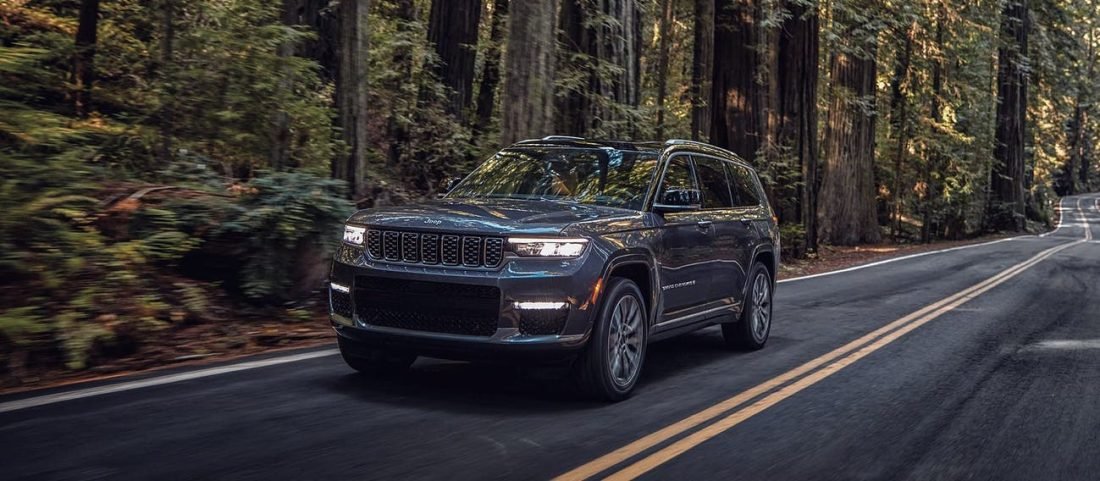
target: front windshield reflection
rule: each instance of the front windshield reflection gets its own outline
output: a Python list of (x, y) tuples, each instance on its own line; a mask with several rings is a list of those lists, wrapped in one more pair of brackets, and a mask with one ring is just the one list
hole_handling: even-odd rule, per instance
[(448, 194), (447, 198), (485, 198), (566, 201), (638, 210), (643, 208), (646, 193), (656, 169), (657, 157), (653, 153), (602, 148), (525, 148), (505, 150), (495, 155), (482, 164)]

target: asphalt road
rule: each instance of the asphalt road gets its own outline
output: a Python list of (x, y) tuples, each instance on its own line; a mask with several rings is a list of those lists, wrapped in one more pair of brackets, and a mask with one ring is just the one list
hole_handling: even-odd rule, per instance
[(70, 389), (44, 393), (86, 396), (63, 401), (38, 393), (0, 398), (0, 479), (208, 480), (397, 479), (481, 480), (610, 477), (621, 479), (984, 479), (1013, 480), (1100, 479), (1100, 241), (1100, 196), (1066, 198), (1064, 222), (1056, 232), (926, 255), (842, 273), (782, 283), (778, 288), (772, 338), (764, 351), (734, 354), (723, 349), (715, 327), (652, 346), (636, 396), (616, 405), (581, 401), (554, 372), (421, 360), (408, 375), (396, 380), (368, 380), (352, 374), (334, 354), (316, 350), (288, 363), (285, 353), (250, 365), (228, 364), (216, 376), (180, 371), (176, 378), (146, 377), (146, 385), (99, 384), (100, 394)]

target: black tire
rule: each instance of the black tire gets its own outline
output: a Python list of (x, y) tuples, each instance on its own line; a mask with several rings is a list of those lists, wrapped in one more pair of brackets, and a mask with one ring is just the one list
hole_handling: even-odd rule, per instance
[(339, 343), (341, 355), (347, 365), (360, 373), (373, 376), (393, 374), (404, 372), (415, 362), (417, 355), (411, 353), (390, 351), (350, 345), (347, 341), (341, 339)]
[[(644, 362), (648, 338), (649, 314), (641, 291), (634, 282), (623, 278), (611, 278), (605, 297), (592, 330), (592, 334), (587, 347), (576, 363), (574, 376), (583, 392), (596, 399), (614, 402), (628, 398), (638, 381)], [(612, 373), (613, 365), (624, 365), (612, 363), (612, 340), (616, 343), (615, 351), (628, 355), (623, 349), (631, 350), (629, 346), (637, 342), (636, 349), (629, 351), (636, 354), (635, 363), (625, 365), (633, 366), (633, 373), (621, 376)], [(623, 338), (612, 332), (613, 327), (625, 325), (615, 322), (615, 309), (620, 308), (627, 312), (627, 317), (633, 318), (635, 312), (631, 306), (636, 306), (640, 324)], [(628, 344), (624, 349), (623, 343)]]
[[(755, 351), (764, 347), (768, 338), (772, 321), (772, 310), (774, 287), (770, 273), (762, 263), (756, 261), (750, 271), (749, 282), (740, 318), (736, 322), (722, 324), (723, 337), (728, 346), (739, 350)], [(756, 316), (762, 309), (764, 325), (762, 329), (758, 326), (761, 318)], [(757, 297), (761, 288), (765, 289), (763, 302), (758, 301)]]

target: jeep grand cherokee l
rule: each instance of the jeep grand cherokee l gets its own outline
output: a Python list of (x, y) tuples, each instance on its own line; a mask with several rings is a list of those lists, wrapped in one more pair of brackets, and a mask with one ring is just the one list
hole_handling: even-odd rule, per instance
[(750, 166), (730, 152), (697, 142), (683, 141), (625, 143), (556, 136), (519, 142), (495, 154), (438, 200), (413, 205), (360, 210), (347, 220), (342, 244), (336, 252), (329, 277), (331, 318), (345, 362), (361, 372), (393, 371), (409, 367), (419, 355), (455, 359), (516, 359), (539, 362), (568, 361), (582, 387), (596, 397), (614, 401), (627, 397), (637, 383), (649, 342), (719, 323), (727, 344), (744, 349), (762, 349), (769, 336), (779, 249), (778, 229), (758, 178)]

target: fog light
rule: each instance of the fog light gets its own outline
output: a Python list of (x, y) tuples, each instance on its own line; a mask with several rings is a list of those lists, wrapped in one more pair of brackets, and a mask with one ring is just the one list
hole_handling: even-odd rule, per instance
[(526, 301), (522, 302), (514, 302), (513, 305), (516, 309), (529, 310), (546, 310), (563, 309), (569, 305), (565, 302), (541, 302)]
[(348, 286), (330, 282), (331, 289), (337, 292), (346, 293), (344, 294), (350, 293), (350, 287)]

